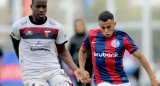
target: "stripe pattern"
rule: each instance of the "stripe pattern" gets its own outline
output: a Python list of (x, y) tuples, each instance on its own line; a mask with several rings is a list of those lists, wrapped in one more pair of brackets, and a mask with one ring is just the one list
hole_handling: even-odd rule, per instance
[(91, 48), (92, 52), (92, 56), (94, 71), (94, 80), (96, 85), (97, 85), (102, 82), (107, 82), (113, 84), (119, 84), (128, 83), (129, 81), (125, 73), (123, 66), (123, 57), (125, 49), (126, 49), (131, 53), (135, 52), (138, 48), (134, 43), (130, 37), (124, 32), (117, 30), (116, 29), (112, 37), (107, 39), (101, 33), (100, 29), (95, 29), (97, 30), (91, 30), (87, 36), (86, 37), (83, 43), (82, 44), (82, 48), (83, 46), (85, 50), (86, 49)]
[(52, 28), (37, 27), (25, 27), (27, 28), (20, 29), (20, 34), (23, 39), (56, 39), (58, 34), (58, 31), (60, 30)]

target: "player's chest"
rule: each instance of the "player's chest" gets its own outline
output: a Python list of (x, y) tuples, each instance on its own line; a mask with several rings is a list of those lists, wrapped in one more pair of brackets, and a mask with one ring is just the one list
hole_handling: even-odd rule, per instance
[(21, 38), (26, 39), (56, 39), (56, 38), (58, 34), (58, 30), (56, 29), (51, 28), (39, 27), (26, 27), (22, 29), (20, 29), (20, 32)]
[(121, 38), (115, 38), (109, 39), (105, 39), (95, 38), (97, 39), (93, 39), (91, 42), (90, 40), (91, 48), (97, 51), (98, 52), (104, 51), (105, 49), (105, 51), (107, 50), (111, 51), (109, 50), (113, 51), (112, 50), (114, 51), (115, 49), (119, 50), (123, 50), (124, 48), (123, 43), (123, 39)]

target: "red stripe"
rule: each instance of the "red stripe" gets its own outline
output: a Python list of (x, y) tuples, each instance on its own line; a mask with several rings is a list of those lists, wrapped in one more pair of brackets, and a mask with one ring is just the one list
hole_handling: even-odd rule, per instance
[(82, 44), (82, 46), (86, 51), (87, 49), (84, 45), (84, 43), (86, 39), (88, 34), (87, 34)]
[[(116, 66), (115, 57), (107, 57), (106, 55), (105, 59), (105, 63), (107, 64), (105, 64), (107, 72), (108, 72), (113, 82), (113, 84), (121, 84), (122, 83), (120, 77), (120, 76), (116, 71)], [(109, 39), (106, 39), (105, 48), (105, 53), (108, 54), (106, 53), (115, 54), (115, 49), (116, 48), (112, 47), (111, 43), (113, 39), (114, 41), (115, 37), (113, 37)]]
[(124, 48), (128, 50), (130, 52), (135, 49), (133, 45), (131, 44), (126, 36), (124, 36), (124, 43), (123, 41), (124, 45)]
[(83, 41), (82, 46), (86, 51), (87, 49), (88, 48), (84, 47), (84, 43)]
[(102, 82), (103, 82), (103, 81), (100, 76), (98, 69), (96, 65), (96, 57), (94, 56), (95, 48), (95, 43), (92, 43), (92, 41), (95, 42), (96, 40), (96, 35), (98, 34), (99, 30), (93, 30), (95, 31), (90, 31), (89, 34), (93, 36), (89, 36), (89, 40), (91, 45), (92, 51), (92, 59), (94, 71), (95, 82), (96, 84), (97, 85)]
[(20, 29), (20, 33), (23, 34), (24, 33), (28, 33), (28, 31), (31, 31), (33, 33), (45, 33), (45, 31), (49, 31), (54, 34), (58, 34), (59, 29), (58, 31), (58, 29), (43, 27), (25, 27), (27, 28)]

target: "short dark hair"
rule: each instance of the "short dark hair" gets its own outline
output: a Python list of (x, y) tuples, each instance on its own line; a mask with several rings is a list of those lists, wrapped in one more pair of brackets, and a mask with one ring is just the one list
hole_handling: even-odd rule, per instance
[(35, 0), (32, 0), (32, 4), (33, 4)]
[(101, 13), (98, 18), (99, 22), (100, 20), (104, 22), (105, 22), (109, 19), (113, 20), (114, 18), (113, 14), (112, 13), (108, 11), (105, 11)]

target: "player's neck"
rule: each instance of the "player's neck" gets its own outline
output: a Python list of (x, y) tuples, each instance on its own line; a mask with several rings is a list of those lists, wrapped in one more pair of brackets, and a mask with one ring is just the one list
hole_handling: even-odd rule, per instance
[(30, 16), (29, 17), (30, 21), (34, 24), (38, 25), (42, 25), (43, 24), (47, 21), (47, 17), (46, 17), (43, 19), (38, 20), (34, 17), (32, 15)]

